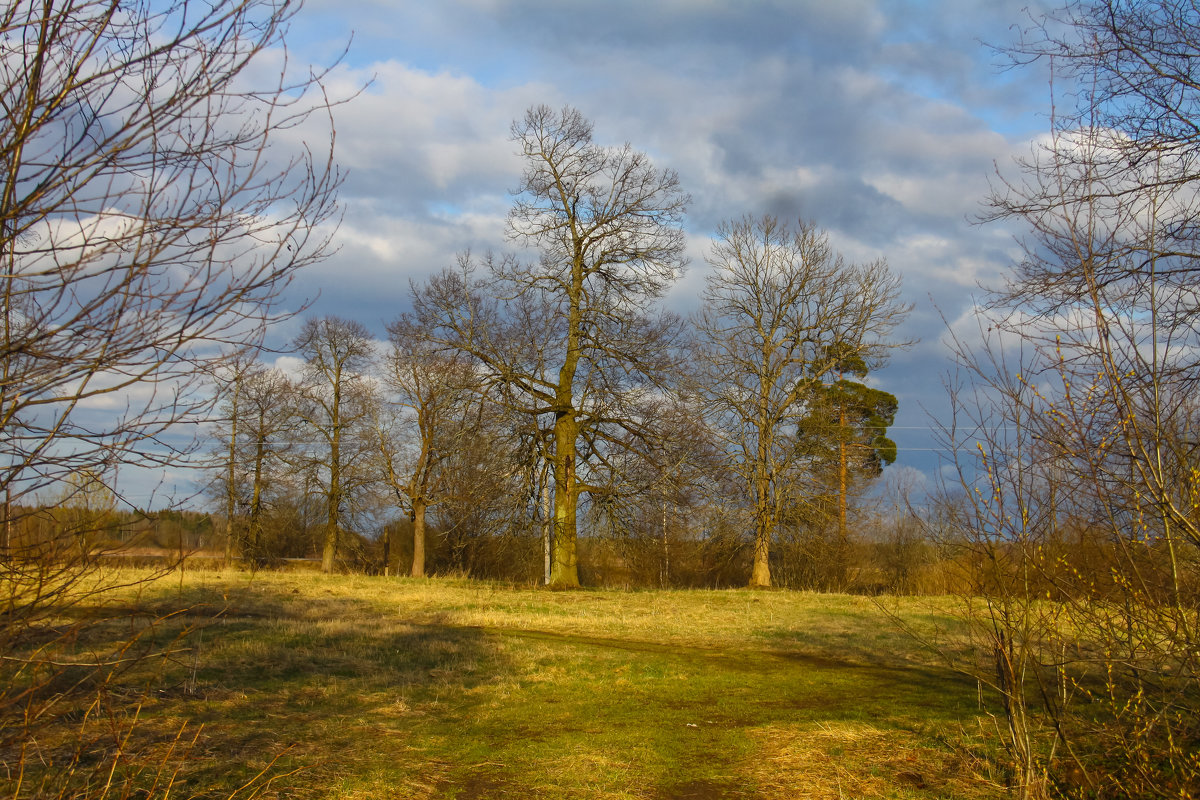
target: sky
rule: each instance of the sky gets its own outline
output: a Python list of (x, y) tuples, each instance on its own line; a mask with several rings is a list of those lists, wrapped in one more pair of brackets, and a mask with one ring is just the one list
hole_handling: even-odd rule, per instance
[[(584, 2), (557, 0), (309, 0), (294, 19), (288, 41), (292, 61), (327, 64), (350, 46), (325, 83), (332, 97), (354, 97), (335, 109), (336, 157), (347, 176), (340, 192), (344, 215), (332, 257), (299, 276), (285, 300), (296, 307), (311, 299), (307, 314), (355, 318), (382, 337), (384, 323), (408, 308), (409, 285), (453, 264), (458, 252), (508, 249), (503, 226), (523, 166), (509, 135), (510, 124), (532, 105), (573, 106), (593, 121), (598, 144), (629, 144), (651, 156), (656, 166), (673, 169), (692, 198), (686, 222), (690, 266), (665, 303), (684, 314), (697, 308), (711, 235), (723, 220), (767, 213), (811, 222), (827, 231), (835, 247), (851, 262), (885, 259), (904, 279), (904, 296), (914, 309), (897, 336), (920, 341), (870, 378), (873, 384), (897, 395), (901, 405), (892, 437), (899, 443), (898, 469), (930, 476), (939, 468), (929, 428), (947, 417), (948, 326), (971, 334), (971, 311), (984, 286), (996, 286), (1019, 254), (1014, 226), (975, 223), (991, 185), (1049, 127), (1047, 76), (1035, 68), (1007, 69), (994, 48), (1011, 43), (1030, 19), (1029, 0), (684, 0)], [(286, 342), (302, 322), (298, 317), (273, 332), (275, 342)]]

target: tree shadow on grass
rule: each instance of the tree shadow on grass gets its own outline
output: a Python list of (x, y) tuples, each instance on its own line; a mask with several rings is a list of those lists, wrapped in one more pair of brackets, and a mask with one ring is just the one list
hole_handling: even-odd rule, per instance
[(256, 593), (253, 597), (219, 596), (202, 599), (214, 613), (188, 637), (188, 651), (164, 669), (157, 693), (143, 714), (147, 730), (163, 739), (183, 725), (202, 731), (178, 780), (183, 788), (199, 797), (223, 797), (264, 768), (278, 775), (300, 770), (279, 780), (273, 787), (295, 798), (346, 796), (357, 781), (385, 780), (396, 790), (407, 785), (410, 790), (394, 796), (428, 796), (445, 766), (414, 757), (441, 720), (471, 714), (478, 695), (474, 688), (506, 673), (502, 657), (480, 630), (442, 625), (417, 625), (380, 615), (377, 608), (343, 598), (280, 591)]
[(222, 797), (276, 757), (275, 771), (304, 770), (277, 783), (282, 796), (297, 798), (674, 798), (772, 798), (796, 796), (795, 782), (816, 774), (809, 797), (832, 796), (840, 780), (872, 796), (945, 797), (949, 787), (935, 756), (910, 743), (921, 737), (904, 727), (954, 724), (975, 690), (933, 669), (866, 663), (850, 652), (845, 659), (776, 639), (734, 647), (699, 647), (629, 639), (454, 625), (423, 613), (424, 624), (411, 623), (363, 602), (321, 591), (276, 586), (251, 593), (189, 597), (223, 610), (192, 637), (190, 653), (171, 665), (150, 715), (166, 734), (183, 722), (205, 727), (184, 773), (184, 795)]
[[(524, 701), (540, 709), (536, 726), (524, 715), (506, 709), (498, 726), (509, 730), (514, 743), (493, 742), (495, 759), (468, 776), (475, 797), (775, 798), (796, 796), (791, 786), (779, 783), (762, 764), (764, 755), (799, 764), (809, 757), (827, 765), (845, 750), (843, 779), (852, 784), (855, 771), (881, 771), (880, 786), (888, 783), (902, 797), (944, 796), (948, 768), (941, 755), (911, 743), (922, 737), (903, 727), (952, 725), (972, 688), (950, 676), (922, 668), (892, 668), (779, 649), (701, 647), (571, 634), (496, 629), (488, 631), (514, 652), (539, 654), (532, 664), (519, 665), (528, 677), (536, 666), (547, 676), (525, 687)], [(564, 763), (564, 769), (537, 772), (541, 761)], [(838, 774), (821, 776), (835, 798)], [(906, 749), (887, 746), (903, 739), (911, 744)], [(482, 726), (466, 734), (488, 735)], [(774, 740), (786, 740), (786, 747), (776, 748)], [(800, 735), (811, 728), (821, 735)]]

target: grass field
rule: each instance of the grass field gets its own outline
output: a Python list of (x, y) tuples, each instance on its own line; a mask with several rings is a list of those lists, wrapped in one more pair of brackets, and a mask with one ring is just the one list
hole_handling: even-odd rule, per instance
[[(426, 580), (301, 574), (188, 572), (138, 586), (109, 599), (145, 618), (188, 609), (161, 626), (163, 641), (184, 621), (196, 628), (165, 667), (157, 688), (142, 708), (139, 735), (167, 742), (186, 724), (185, 739), (197, 735), (173, 796), (225, 797), (267, 766), (275, 779), (259, 796), (300, 798), (973, 798), (999, 795), (977, 753), (986, 750), (991, 721), (980, 709), (976, 685), (937, 667), (866, 598), (786, 592), (716, 591), (550, 591), (443, 579)], [(914, 605), (898, 609), (914, 624), (932, 626), (948, 622)]]

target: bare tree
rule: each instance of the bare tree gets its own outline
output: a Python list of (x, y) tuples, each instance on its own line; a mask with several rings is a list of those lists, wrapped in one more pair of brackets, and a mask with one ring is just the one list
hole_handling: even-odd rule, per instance
[(352, 497), (351, 488), (367, 480), (363, 473), (367, 468), (365, 452), (375, 453), (368, 427), (373, 406), (376, 400), (369, 374), (375, 355), (373, 343), (368, 331), (360, 323), (335, 317), (307, 320), (295, 341), (295, 348), (306, 360), (300, 407), (297, 412), (318, 443), (310, 455), (310, 466), (318, 473), (325, 500), (326, 524), (322, 550), (322, 570), (330, 573), (334, 568), (344, 516)]
[[(223, 410), (227, 412), (228, 430), (223, 437), (225, 464), (221, 491), (225, 504), (225, 532), (224, 567), (228, 568), (232, 566), (237, 536), (238, 490), (237, 470), (238, 456), (238, 425), (241, 419), (240, 411), (242, 391), (243, 370), (240, 365), (232, 364), (231, 373), (219, 390), (223, 396)], [(220, 477), (217, 482), (222, 483)]]
[[(1057, 482), (1051, 454), (1038, 437), (1036, 391), (1021, 380), (1020, 355), (1006, 353), (994, 331), (979, 353), (959, 342), (960, 360), (967, 372), (950, 385), (952, 414), (938, 428), (942, 446), (953, 454), (958, 480), (934, 493), (934, 512), (926, 524), (930, 537), (944, 553), (961, 617), (968, 622), (963, 631), (968, 648), (960, 640), (933, 643), (956, 669), (967, 673), (994, 692), (1002, 704), (998, 732), (1007, 754), (1010, 780), (1019, 798), (1045, 798), (1052, 784), (1049, 766), (1060, 751), (1055, 716), (1069, 704), (1073, 693), (1060, 670), (1071, 642), (1061, 606), (1047, 601), (1048, 577), (1054, 561), (1062, 554), (1055, 546), (1055, 508), (1066, 511), (1055, 495), (1067, 487)], [(1052, 715), (1039, 717), (1037, 696), (1051, 700)]]
[(225, 517), (225, 534), (224, 567), (229, 568), (232, 564), (239, 534), (238, 529), (239, 483), (238, 476), (239, 454), (239, 426), (242, 421), (243, 386), (250, 374), (260, 368), (252, 350), (238, 350), (233, 352), (221, 363), (215, 365), (214, 383), (216, 388), (219, 415), (214, 433), (220, 442), (216, 463), (221, 464), (220, 472), (214, 479), (214, 490), (218, 492), (224, 505)]
[(295, 540), (306, 537), (298, 529), (293, 536), (279, 537), (277, 514), (292, 502), (291, 494), (296, 491), (295, 468), (301, 457), (303, 426), (297, 410), (301, 399), (299, 387), (281, 370), (252, 359), (253, 353), (239, 353), (227, 363), (218, 378), (220, 391), (217, 421), (212, 430), (214, 442), (212, 492), (223, 507), (226, 522), (225, 563), (228, 568), (237, 556), (253, 568), (282, 555), (281, 545), (292, 555), (305, 555), (293, 552)]
[(700, 521), (702, 507), (709, 501), (719, 503), (724, 500), (713, 479), (722, 469), (721, 447), (704, 417), (703, 405), (677, 386), (645, 398), (636, 412), (642, 426), (656, 431), (654, 436), (643, 436), (620, 451), (613, 470), (613, 490), (596, 499), (594, 512), (621, 555), (625, 570), (644, 584), (666, 587), (678, 584), (688, 567), (682, 545), (703, 536), (704, 526)]
[(527, 415), (513, 413), (510, 409), (486, 396), (476, 395), (464, 409), (469, 413), (469, 435), (456, 437), (456, 446), (446, 452), (439, 488), (441, 498), (436, 511), (438, 537), (443, 548), (443, 567), (452, 572), (490, 578), (527, 581), (534, 580), (541, 571), (536, 558), (539, 540), (530, 510), (537, 498), (529, 479), (533, 456), (527, 434)]
[(774, 531), (789, 500), (787, 477), (795, 462), (795, 427), (816, 400), (820, 383), (851, 356), (873, 366), (883, 362), (890, 350), (903, 344), (888, 337), (909, 310), (899, 300), (900, 282), (883, 261), (853, 266), (834, 253), (825, 234), (806, 222), (793, 228), (770, 216), (757, 220), (746, 218), (721, 226), (708, 259), (713, 268), (704, 291), (705, 305), (696, 323), (700, 338), (699, 359), (705, 371), (701, 384), (713, 423), (725, 439), (729, 462), (745, 482), (752, 499), (754, 558), (750, 586), (770, 586), (769, 550)]
[[(247, 69), (263, 52), (280, 47), (295, 6), (263, 0), (213, 3), (96, 2), (56, 4), (14, 2), (0, 12), (0, 31), (6, 43), (0, 61), (0, 288), (4, 298), (0, 315), (0, 484), (10, 504), (78, 469), (102, 470), (117, 463), (158, 465), (182, 455), (161, 433), (212, 402), (202, 378), (223, 347), (254, 343), (278, 312), (273, 304), (296, 270), (324, 256), (335, 215), (336, 172), (331, 168), (332, 134), (318, 148), (277, 155), (276, 136), (328, 108), (316, 74), (284, 72), (264, 88), (246, 82)], [(98, 414), (101, 405), (120, 410)]]
[(651, 316), (653, 304), (684, 268), (681, 220), (687, 198), (680, 190), (675, 172), (656, 169), (645, 155), (628, 147), (602, 147), (592, 142), (592, 125), (571, 107), (558, 112), (541, 105), (531, 109), (511, 130), (527, 166), (508, 221), (511, 238), (537, 248), (540, 258), (534, 263), (488, 257), (482, 263), (486, 276), (478, 280), (468, 259), (458, 273), (447, 272), (417, 293), (415, 304), (440, 323), (433, 333), (442, 343), (463, 349), (477, 361), (483, 382), (503, 388), (500, 395), (526, 413), (553, 417), (553, 445), (549, 453), (554, 483), (552, 586), (570, 587), (579, 585), (576, 544), (578, 504), (581, 493), (600, 488), (597, 482), (579, 478), (579, 464), (602, 464), (608, 426), (628, 426), (619, 406), (632, 391), (653, 383), (656, 360), (669, 352), (674, 322)]
[(478, 427), (471, 424), (476, 405), (472, 400), (475, 381), (471, 362), (462, 351), (440, 349), (425, 336), (426, 325), (411, 315), (402, 315), (388, 326), (391, 348), (386, 359), (382, 382), (390, 391), (389, 404), (398, 413), (380, 416), (376, 426), (386, 480), (402, 505), (407, 507), (413, 527), (413, 550), (412, 577), (425, 577), (426, 510), (441, 500), (445, 475), (443, 464)]
[(243, 557), (256, 564), (269, 556), (264, 540), (264, 526), (273, 495), (287, 482), (285, 472), (293, 451), (299, 422), (296, 412), (299, 391), (280, 369), (261, 369), (247, 375), (241, 388), (241, 427), (238, 457), (246, 491), (245, 504), (245, 532), (242, 550)]

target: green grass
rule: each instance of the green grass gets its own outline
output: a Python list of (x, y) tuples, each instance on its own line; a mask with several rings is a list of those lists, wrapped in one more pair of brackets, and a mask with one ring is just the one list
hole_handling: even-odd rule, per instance
[[(189, 572), (125, 591), (110, 600), (149, 615), (192, 609), (161, 627), (162, 642), (184, 621), (198, 626), (163, 669), (157, 688), (143, 707), (138, 735), (166, 742), (183, 726), (197, 738), (180, 773), (178, 796), (224, 797), (265, 767), (278, 777), (260, 796), (298, 798), (916, 798), (997, 796), (961, 743), (964, 729), (979, 731), (976, 687), (936, 667), (869, 599), (804, 593), (733, 591), (557, 592), (460, 581), (339, 576)], [(918, 626), (944, 622), (913, 605), (898, 610)]]

